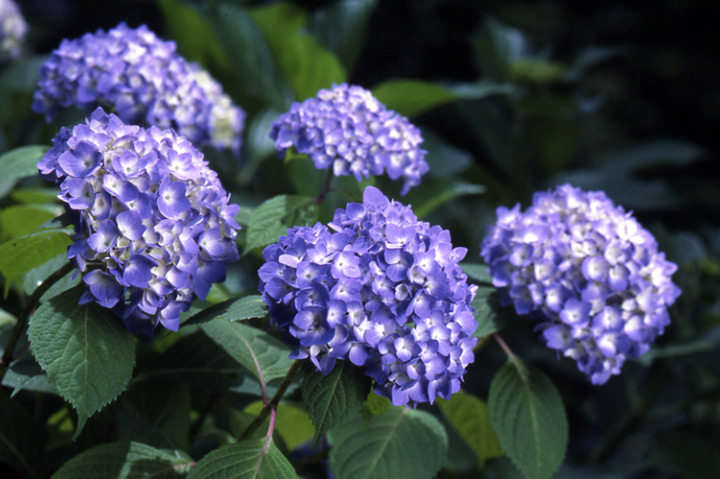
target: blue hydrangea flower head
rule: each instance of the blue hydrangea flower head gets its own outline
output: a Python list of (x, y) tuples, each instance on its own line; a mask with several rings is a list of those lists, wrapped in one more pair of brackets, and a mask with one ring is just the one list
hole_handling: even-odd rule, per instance
[(323, 374), (329, 374), (338, 359), (350, 361), (375, 380), (376, 392), (391, 398), (395, 405), (414, 405), (424, 402), (432, 403), (437, 396), (448, 398), (459, 390), (466, 368), (474, 360), (473, 349), (477, 339), (470, 336), (477, 327), (471, 302), (478, 287), (467, 284), (467, 278), (458, 265), (467, 252), (466, 248), (453, 248), (448, 230), (418, 220), (410, 207), (389, 199), (375, 187), (366, 187), (362, 203), (349, 203), (346, 208), (337, 210), (331, 223), (292, 228), (274, 244), (267, 247), (263, 253), (266, 263), (259, 269), (260, 291), (269, 307), (271, 321), (287, 332), (296, 347), (292, 358), (309, 358)]
[(343, 84), (319, 91), (316, 97), (292, 105), (289, 111), (281, 115), (272, 125), (271, 136), (281, 157), (293, 146), (297, 152), (309, 155), (318, 169), (332, 169), (336, 176), (353, 174), (359, 181), (372, 175), (381, 175), (385, 171), (392, 180), (403, 179), (403, 196), (412, 187), (419, 185), (421, 176), (430, 169), (424, 158), (426, 152), (418, 147), (422, 141), (419, 129), (413, 125), (404, 117), (382, 105), (369, 91), (357, 86)]
[(224, 280), (226, 263), (239, 258), (234, 239), (239, 226), (233, 219), (240, 207), (229, 203), (229, 199), (216, 174), (189, 141), (172, 130), (162, 130), (154, 126), (147, 129), (126, 124), (115, 115), (98, 108), (86, 122), (70, 130), (63, 128), (53, 141), (53, 146), (37, 165), (42, 176), (58, 183), (61, 192), (59, 196), (75, 221), (76, 240), (67, 253), (83, 274), (82, 279), (87, 288), (81, 299), (83, 303), (93, 301), (116, 312), (131, 332), (142, 332), (150, 336), (158, 323), (171, 330), (178, 330), (180, 313), (187, 310), (195, 298), (204, 299), (213, 283)]
[(0, 61), (17, 58), (21, 52), (23, 39), (28, 30), (28, 26), (19, 9), (13, 0), (0, 0)]
[(56, 114), (58, 109), (74, 106), (89, 111), (99, 106), (115, 113), (125, 122), (145, 126), (155, 125), (161, 128), (172, 128), (196, 145), (208, 143), (218, 148), (232, 148), (236, 153), (240, 147), (245, 118), (245, 112), (233, 103), (214, 79), (198, 65), (186, 62), (176, 51), (176, 44), (171, 41), (163, 41), (145, 26), (133, 29), (122, 23), (108, 31), (99, 30), (73, 40), (64, 40), (40, 69), (40, 79), (34, 96), (33, 111), (44, 114), (49, 122)]
[(593, 384), (603, 384), (613, 375), (618, 375), (625, 360), (643, 355), (670, 322), (668, 308), (680, 294), (680, 290), (670, 279), (678, 266), (666, 260), (652, 234), (642, 227), (632, 215), (613, 203), (603, 192), (585, 192), (566, 184), (552, 191), (535, 193), (532, 206), (522, 213), (519, 204), (510, 209), (502, 207), (497, 210), (498, 220), (482, 243), (482, 256), (489, 266), (494, 285), (500, 289), (506, 301), (513, 304), (518, 314), (530, 314), (540, 319), (539, 329), (547, 346), (577, 361), (579, 369), (587, 375)]

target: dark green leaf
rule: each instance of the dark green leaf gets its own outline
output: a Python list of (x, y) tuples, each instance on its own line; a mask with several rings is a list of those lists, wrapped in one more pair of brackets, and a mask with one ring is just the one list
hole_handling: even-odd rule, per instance
[(49, 394), (57, 394), (56, 390), (49, 382), (47, 376), (33, 358), (29, 356), (24, 356), (19, 358), (11, 363), (2, 382), (3, 385), (14, 388), (11, 398), (19, 392), (23, 390), (41, 392)]
[(346, 421), (356, 412), (360, 410), (370, 390), (370, 380), (361, 370), (347, 361), (338, 361), (332, 371), (326, 376), (315, 370), (306, 370), (302, 385), (303, 399), (315, 428), (313, 444), (317, 444), (319, 438), (330, 429)]
[(480, 286), (471, 305), (476, 311), (476, 319), (478, 323), (478, 327), (472, 336), (480, 338), (499, 331), (514, 320), (516, 319), (511, 305), (505, 306), (501, 306), (500, 295), (499, 291), (493, 287), (484, 286)]
[(0, 75), (0, 90), (11, 92), (32, 92), (36, 87), (39, 77), (39, 69), (41, 65), (47, 61), (48, 57), (43, 54), (38, 56), (32, 56), (18, 59), (4, 66), (4, 69)]
[(0, 245), (0, 272), (5, 277), (7, 290), (11, 283), (22, 277), (28, 271), (45, 263), (61, 253), (65, 252), (67, 247), (73, 242), (67, 232), (60, 230), (41, 230), (12, 239)]
[(60, 394), (78, 411), (77, 435), (88, 418), (118, 396), (131, 376), (135, 360), (134, 337), (127, 332), (118, 318), (111, 311), (93, 304), (77, 305), (84, 287), (77, 287), (59, 295), (41, 305), (31, 319), (28, 334), (33, 354)]
[[(282, 402), (277, 406), (276, 413), (275, 432), (280, 435), (288, 450), (292, 450), (309, 441), (313, 436), (314, 429), (313, 424), (306, 411), (288, 403)], [(254, 417), (258, 415), (263, 407), (263, 402), (258, 400), (245, 407), (244, 411)]]
[(501, 456), (505, 454), (490, 424), (489, 409), (485, 402), (469, 394), (459, 392), (452, 395), (451, 400), (438, 399), (437, 403), (444, 415), (467, 443), (471, 446), (477, 457), (480, 468), (484, 466), (487, 459)]
[(469, 167), (473, 164), (474, 160), (473, 156), (468, 152), (447, 143), (443, 138), (424, 127), (422, 132), (423, 142), (420, 147), (427, 151), (425, 158), (430, 168), (428, 175), (450, 179), (458, 177)]
[(265, 201), (254, 211), (247, 229), (247, 241), (245, 252), (277, 242), (279, 237), (286, 234), (288, 228), (298, 224), (304, 225), (310, 221), (313, 217), (312, 213), (308, 214), (310, 206), (314, 206), (307, 197), (294, 195), (279, 195)]
[(291, 364), (289, 357), (290, 348), (278, 339), (262, 331), (238, 322), (233, 322), (223, 319), (217, 319), (200, 325), (203, 331), (232, 357), (250, 372), (263, 384), (275, 378), (283, 377), (287, 372)]
[(17, 403), (13, 401), (4, 394), (0, 394), (0, 463), (4, 463), (31, 477), (38, 477), (38, 470), (40, 454), (43, 444), (43, 438), (36, 435), (43, 430), (37, 426), (28, 412)]
[(551, 478), (562, 462), (565, 455), (568, 439), (568, 425), (563, 403), (559, 394), (552, 382), (540, 371), (521, 362), (519, 358), (515, 357), (496, 374), (491, 383), (489, 395), (490, 420), (503, 448), (518, 467), (529, 479)]
[(264, 318), (267, 314), (267, 306), (260, 295), (250, 295), (237, 299), (231, 299), (211, 306), (192, 316), (186, 323), (189, 324), (198, 324), (221, 318), (231, 321), (239, 321), (257, 318)]
[(291, 4), (280, 2), (254, 9), (251, 14), (255, 21), (262, 30), (272, 51), (277, 64), (290, 84), (298, 101), (315, 96), (319, 89), (331, 87), (333, 83), (343, 83), (346, 79), (347, 75), (340, 61), (330, 52), (320, 45), (314, 37), (304, 32), (300, 28), (304, 23), (304, 17), (297, 8)]
[(331, 468), (338, 479), (429, 479), (434, 477), (443, 464), (447, 453), (448, 441), (444, 428), (436, 418), (427, 412), (400, 407), (393, 407), (383, 416), (374, 416), (367, 427), (359, 414), (352, 419), (333, 429), (327, 434), (331, 446), (330, 455)]
[(245, 479), (290, 479), (297, 478), (297, 474), (290, 463), (271, 441), (265, 445), (265, 439), (256, 439), (229, 444), (209, 453), (199, 461), (188, 477), (188, 479), (218, 479), (222, 478)]
[(82, 452), (68, 461), (53, 475), (53, 479), (150, 479), (178, 479), (183, 478), (194, 462), (189, 458), (164, 452), (147, 445), (137, 442), (124, 443), (118, 442), (97, 446)]
[(477, 282), (484, 283), (492, 284), (492, 278), (488, 271), (488, 266), (484, 264), (478, 263), (461, 263), (461, 267), (463, 271), (467, 274), (469, 279)]
[(44, 145), (31, 145), (20, 147), (0, 155), (0, 176), (3, 182), (12, 181), (26, 177), (38, 175), (37, 163), (50, 148)]
[(411, 190), (407, 197), (407, 202), (413, 206), (413, 212), (421, 219), (440, 206), (458, 197), (466, 195), (478, 195), (485, 192), (484, 186), (467, 183), (462, 181), (442, 179), (427, 179), (427, 181), (423, 181), (423, 188)]

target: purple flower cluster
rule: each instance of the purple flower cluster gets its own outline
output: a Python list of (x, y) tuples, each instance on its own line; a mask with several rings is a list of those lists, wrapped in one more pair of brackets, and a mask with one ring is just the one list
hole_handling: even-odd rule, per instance
[(190, 142), (173, 131), (127, 125), (113, 114), (108, 115), (99, 107), (86, 122), (70, 130), (63, 128), (54, 140), (52, 149), (37, 163), (41, 174), (59, 184), (61, 199), (75, 218), (77, 240), (68, 250), (68, 255), (83, 273), (83, 280), (88, 288), (81, 298), (82, 303), (93, 301), (116, 312), (131, 332), (142, 332), (150, 336), (158, 322), (170, 330), (178, 330), (180, 313), (187, 310), (196, 297), (205, 298), (213, 282), (222, 281), (225, 275), (225, 263), (239, 259), (234, 237), (239, 226), (233, 219), (240, 207), (228, 203), (229, 199), (217, 177)]
[(563, 185), (553, 191), (536, 193), (531, 207), (523, 214), (518, 204), (511, 210), (502, 207), (497, 210), (498, 220), (482, 244), (482, 255), (490, 267), (493, 282), (514, 305), (518, 314), (534, 313), (541, 318), (540, 329), (547, 346), (577, 361), (579, 369), (588, 376), (593, 384), (603, 384), (613, 375), (619, 374), (623, 361), (644, 354), (670, 321), (667, 309), (681, 293), (671, 279), (678, 266), (666, 260), (653, 236), (622, 208), (613, 204), (603, 192), (584, 192), (569, 185)]
[(430, 169), (424, 158), (426, 152), (418, 147), (422, 141), (419, 130), (404, 117), (385, 107), (366, 90), (360, 87), (340, 84), (329, 90), (320, 90), (316, 97), (292, 105), (289, 111), (280, 116), (272, 125), (271, 136), (281, 157), (293, 146), (297, 152), (309, 155), (320, 170), (332, 167), (336, 176), (353, 174), (359, 181), (372, 175), (381, 175), (384, 171), (393, 180), (404, 178), (403, 195), (412, 187), (419, 185), (421, 176)]
[(27, 33), (28, 27), (17, 5), (11, 0), (0, 0), (0, 61), (17, 58), (20, 55), (22, 42), (25, 35)]
[(99, 106), (113, 111), (126, 123), (174, 129), (195, 144), (209, 143), (218, 148), (231, 148), (237, 152), (240, 147), (245, 115), (242, 109), (234, 105), (218, 83), (198, 65), (186, 62), (176, 51), (176, 44), (171, 41), (162, 41), (144, 25), (134, 30), (123, 23), (108, 31), (99, 30), (73, 40), (64, 40), (40, 69), (40, 79), (34, 96), (33, 111), (45, 114), (48, 121), (56, 115), (58, 108), (74, 106), (90, 111)]
[(323, 374), (329, 374), (337, 359), (346, 359), (361, 367), (375, 380), (377, 393), (390, 397), (395, 405), (413, 405), (434, 400), (436, 396), (447, 398), (459, 390), (466, 366), (474, 360), (472, 349), (478, 339), (470, 337), (477, 326), (470, 304), (478, 287), (467, 284), (467, 277), (457, 264), (468, 251), (464, 248), (452, 248), (449, 231), (418, 220), (410, 208), (389, 199), (374, 187), (366, 187), (362, 203), (349, 203), (346, 208), (337, 210), (329, 228), (319, 223), (312, 227), (295, 227), (262, 252), (266, 262), (259, 270), (261, 293), (270, 310), (271, 321), (290, 333), (298, 347), (291, 356), (296, 359), (309, 358)]

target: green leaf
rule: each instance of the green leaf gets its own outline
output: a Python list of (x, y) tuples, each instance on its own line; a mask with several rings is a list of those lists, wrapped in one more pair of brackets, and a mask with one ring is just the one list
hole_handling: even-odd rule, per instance
[(321, 436), (331, 429), (347, 420), (362, 407), (370, 390), (370, 380), (361, 370), (347, 361), (338, 361), (332, 371), (326, 377), (315, 370), (306, 370), (302, 385), (302, 391), (303, 399), (315, 428), (315, 433), (312, 445), (316, 445)]
[(278, 2), (265, 6), (253, 9), (251, 13), (252, 17), (262, 30), (272, 51), (277, 64), (294, 91), (296, 99), (303, 100), (315, 96), (318, 90), (331, 87), (333, 83), (342, 83), (346, 81), (347, 75), (340, 61), (330, 52), (320, 45), (314, 37), (304, 32), (300, 28), (305, 22), (303, 12), (289, 3)]
[(442, 179), (431, 179), (423, 182), (423, 188), (411, 190), (407, 197), (407, 203), (412, 204), (414, 213), (421, 219), (437, 208), (450, 201), (458, 197), (466, 195), (478, 195), (485, 192), (485, 186), (473, 184), (462, 181)]
[(262, 318), (267, 315), (267, 306), (260, 295), (250, 295), (237, 299), (231, 299), (211, 306), (194, 315), (187, 320), (186, 324), (198, 324), (221, 318), (231, 321), (240, 321), (249, 319)]
[(372, 92), (375, 97), (388, 108), (408, 117), (413, 117), (443, 104), (462, 99), (480, 99), (491, 96), (510, 93), (513, 89), (508, 85), (485, 82), (467, 85), (445, 86), (421, 80), (409, 79), (392, 79), (384, 82), (374, 88)]
[(38, 477), (38, 467), (40, 463), (40, 454), (44, 440), (36, 435), (43, 430), (35, 425), (33, 419), (28, 412), (17, 403), (9, 398), (4, 394), (0, 394), (0, 462), (10, 466), (26, 475), (33, 477)]
[(461, 263), (460, 265), (462, 269), (468, 276), (468, 278), (477, 282), (491, 284), (492, 282), (492, 276), (489, 274), (487, 265), (479, 263)]
[[(277, 406), (276, 413), (275, 432), (279, 434), (286, 445), (288, 450), (292, 450), (309, 441), (313, 436), (314, 428), (311, 419), (306, 411), (289, 403), (282, 402)], [(263, 407), (263, 402), (258, 400), (245, 407), (244, 411), (252, 415), (253, 418), (259, 414)]]
[(42, 370), (35, 360), (30, 356), (22, 356), (11, 363), (2, 382), (3, 385), (14, 388), (10, 398), (14, 397), (17, 393), (23, 390), (40, 392), (48, 394), (57, 394), (56, 390), (49, 382), (47, 376)]
[(310, 206), (310, 198), (304, 196), (290, 195), (280, 195), (271, 198), (262, 203), (253, 213), (247, 228), (247, 243), (245, 249), (245, 253), (256, 248), (264, 247), (277, 241), (279, 237), (286, 234), (288, 228), (298, 224), (305, 225), (313, 218), (305, 206)]
[(435, 476), (444, 463), (447, 454), (448, 440), (444, 428), (436, 418), (427, 412), (400, 407), (393, 407), (383, 416), (374, 416), (367, 427), (360, 415), (355, 415), (353, 419), (329, 431), (328, 438), (331, 446), (330, 455), (331, 468), (338, 479), (429, 479)]
[(221, 447), (211, 452), (201, 459), (189, 475), (187, 479), (218, 479), (222, 478), (245, 479), (290, 479), (297, 478), (297, 474), (290, 463), (271, 441), (266, 445), (264, 439), (259, 439), (238, 442)]
[(20, 58), (4, 66), (4, 69), (0, 75), (0, 90), (11, 92), (34, 92), (39, 78), (39, 67), (48, 60), (48, 56), (44, 55), (38, 55)]
[(568, 441), (568, 425), (563, 403), (559, 394), (552, 382), (540, 371), (521, 362), (519, 358), (515, 357), (496, 374), (491, 383), (489, 394), (490, 420), (504, 450), (521, 471), (530, 479), (550, 478), (559, 467), (564, 458)]
[(218, 37), (228, 55), (238, 74), (235, 78), (246, 95), (250, 97), (257, 97), (266, 107), (271, 105), (280, 111), (284, 111), (292, 102), (292, 94), (289, 86), (282, 77), (279, 69), (275, 63), (268, 43), (262, 31), (244, 10), (227, 2), (223, 2), (217, 10), (213, 10), (211, 19), (216, 29)]
[(131, 376), (135, 360), (134, 337), (127, 332), (117, 317), (109, 310), (90, 303), (83, 305), (77, 304), (84, 288), (78, 287), (58, 295), (40, 306), (31, 320), (28, 332), (32, 353), (58, 391), (78, 412), (78, 425), (76, 435), (80, 432), (87, 418), (118, 396)]
[(289, 358), (290, 348), (278, 339), (264, 332), (244, 324), (223, 319), (217, 319), (200, 325), (203, 331), (232, 357), (255, 376), (260, 382), (265, 384), (272, 379), (283, 377), (290, 368), (291, 362)]
[(185, 473), (192, 467), (192, 459), (168, 453), (138, 442), (115, 442), (94, 447), (84, 451), (66, 462), (51, 478), (56, 479), (149, 479), (179, 479), (185, 477)]
[(73, 242), (67, 232), (60, 230), (40, 230), (29, 234), (12, 239), (0, 245), (0, 272), (5, 277), (6, 283), (5, 287), (7, 291), (12, 283), (29, 271), (45, 263), (61, 253), (65, 252), (67, 247)]
[(0, 178), (5, 182), (38, 175), (37, 163), (51, 147), (43, 145), (31, 145), (20, 147), (0, 155)]
[(159, 448), (187, 450), (189, 446), (190, 409), (190, 396), (188, 387), (184, 384), (170, 381), (147, 381), (133, 385), (120, 399), (122, 411), (118, 413), (117, 427), (119, 440), (124, 441), (134, 440)]
[(309, 28), (316, 38), (328, 49), (339, 57), (347, 71), (352, 71), (361, 49), (365, 35), (368, 18), (377, 5), (378, 0), (352, 0), (354, 1), (335, 2), (323, 8), (316, 10), (311, 19)]
[(480, 338), (499, 331), (517, 318), (514, 314), (513, 306), (501, 306), (500, 295), (499, 291), (495, 287), (479, 286), (471, 305), (476, 311), (476, 319), (478, 323), (478, 327), (472, 336)]
[(482, 469), (487, 459), (503, 456), (505, 452), (501, 447), (497, 437), (490, 424), (489, 409), (485, 402), (469, 394), (459, 392), (452, 395), (451, 400), (438, 399), (437, 404), (445, 416), (466, 442), (470, 445), (477, 456), (479, 467)]
[(14, 205), (6, 208), (0, 211), (0, 240), (5, 241), (12, 238), (29, 234), (37, 227), (57, 216), (61, 214), (62, 210), (59, 206), (49, 205)]

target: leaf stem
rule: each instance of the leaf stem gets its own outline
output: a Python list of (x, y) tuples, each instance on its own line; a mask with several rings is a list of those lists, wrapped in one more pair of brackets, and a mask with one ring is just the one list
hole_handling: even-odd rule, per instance
[(266, 402), (258, 415), (248, 426), (241, 435), (239, 439), (242, 440), (246, 439), (254, 433), (272, 411), (274, 412), (275, 408), (283, 396), (295, 375), (300, 368), (301, 364), (300, 360), (295, 360), (283, 379), (277, 390), (270, 401)]
[(32, 313), (35, 309), (44, 293), (58, 281), (75, 269), (75, 264), (68, 262), (51, 274), (43, 281), (39, 284), (30, 297), (18, 317), (3, 354), (0, 360), (0, 382), (1, 384), (10, 364), (14, 359), (15, 349), (22, 333), (25, 328)]
[(512, 351), (499, 334), (495, 333), (493, 335), (495, 339), (500, 346), (518, 370), (518, 371), (522, 372), (524, 369), (519, 361), (517, 357)]
[(334, 174), (332, 167), (328, 168), (328, 173), (325, 179), (324, 183), (323, 188), (318, 196), (315, 201), (318, 205), (322, 204), (325, 198), (330, 191), (330, 187)]

